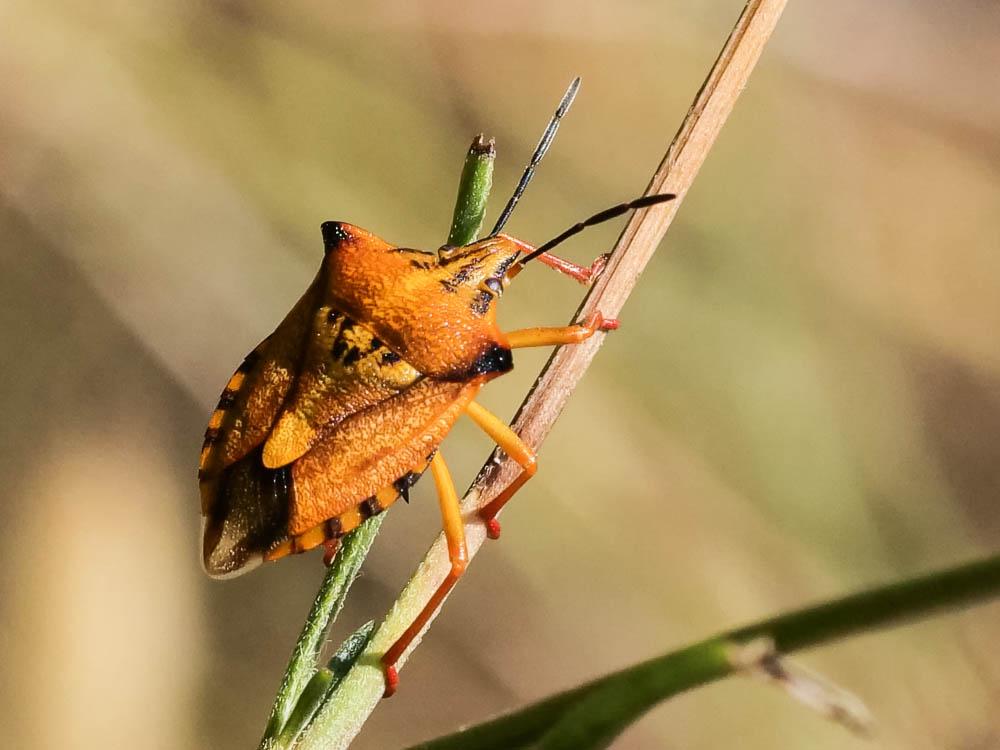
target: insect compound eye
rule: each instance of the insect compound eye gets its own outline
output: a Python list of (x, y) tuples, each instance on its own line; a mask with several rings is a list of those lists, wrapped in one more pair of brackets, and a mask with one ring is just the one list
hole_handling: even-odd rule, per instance
[(503, 292), (503, 285), (500, 279), (493, 277), (489, 277), (483, 281), (483, 286), (496, 297), (499, 298)]

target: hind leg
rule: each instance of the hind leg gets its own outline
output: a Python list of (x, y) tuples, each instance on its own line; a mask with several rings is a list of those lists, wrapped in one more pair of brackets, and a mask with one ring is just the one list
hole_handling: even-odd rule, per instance
[(451, 569), (425, 606), (407, 629), (382, 657), (386, 685), (384, 697), (389, 697), (396, 692), (399, 680), (396, 662), (420, 633), (464, 572), (468, 562), (468, 555), (458, 495), (449, 471), (439, 450), (431, 460), (430, 467), (438, 494), (444, 532), (447, 542)]

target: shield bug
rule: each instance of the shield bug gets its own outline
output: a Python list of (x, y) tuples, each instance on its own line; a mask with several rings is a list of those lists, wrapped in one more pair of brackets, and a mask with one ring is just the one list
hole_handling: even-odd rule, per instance
[(499, 536), (498, 511), (536, 471), (536, 456), (506, 424), (474, 400), (485, 383), (513, 369), (512, 349), (577, 343), (618, 325), (597, 313), (578, 325), (502, 331), (496, 323), (496, 303), (509, 283), (533, 258), (585, 284), (603, 267), (603, 257), (587, 268), (552, 255), (552, 248), (587, 227), (675, 197), (667, 194), (648, 196), (602, 211), (536, 248), (501, 232), (575, 95), (578, 79), (567, 91), (489, 237), (465, 245), (428, 252), (391, 245), (370, 232), (347, 223), (328, 221), (321, 228), (325, 252), (317, 276), (274, 332), (258, 345), (230, 378), (209, 421), (201, 454), (199, 476), (204, 524), (203, 561), (207, 574), (221, 578), (237, 575), (261, 563), (325, 545), (329, 560), (340, 537), (397, 501), (429, 467), (437, 489), (452, 569), (422, 612), (383, 657), (388, 695), (398, 684), (395, 663), (462, 574), (467, 560), (459, 498), (439, 446), (460, 415), (466, 414), (524, 470), (500, 495), (479, 511), (491, 538)]

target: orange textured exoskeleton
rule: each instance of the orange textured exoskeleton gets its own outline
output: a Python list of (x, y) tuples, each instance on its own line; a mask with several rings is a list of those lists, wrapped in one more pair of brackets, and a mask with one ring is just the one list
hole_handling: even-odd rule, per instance
[[(403, 637), (383, 656), (389, 695), (398, 680), (394, 665), (463, 572), (468, 559), (458, 496), (438, 447), (460, 415), (469, 415), (524, 471), (480, 513), (492, 538), (498, 536), (497, 512), (536, 470), (535, 456), (514, 431), (474, 400), (484, 383), (511, 370), (513, 348), (577, 343), (617, 324), (596, 314), (579, 325), (502, 332), (496, 324), (496, 302), (512, 278), (534, 258), (584, 283), (603, 268), (603, 258), (587, 269), (554, 256), (547, 250), (585, 227), (674, 197), (652, 195), (599, 213), (538, 248), (498, 232), (528, 180), (524, 177), (491, 236), (468, 245), (429, 252), (397, 247), (358, 227), (336, 221), (322, 224), (325, 255), (316, 278), (276, 330), (252, 351), (230, 379), (209, 422), (201, 454), (199, 475), (204, 523), (203, 564), (209, 575), (222, 578), (242, 573), (261, 563), (324, 545), (330, 558), (339, 538), (399, 499), (428, 467), (435, 478), (452, 571)], [(530, 173), (555, 130), (551, 122), (526, 174)], [(552, 122), (564, 112), (572, 95), (568, 94)]]
[(276, 331), (256, 348), (230, 380), (210, 421), (201, 459), (202, 504), (205, 517), (204, 564), (210, 575), (227, 576), (265, 560), (308, 549), (345, 533), (394, 502), (425, 469), (442, 439), (484, 383), (512, 368), (511, 343), (496, 325), (494, 304), (505, 283), (505, 272), (525, 246), (503, 235), (439, 254), (396, 248), (363, 229), (329, 221), (322, 226), (325, 254), (318, 276)]

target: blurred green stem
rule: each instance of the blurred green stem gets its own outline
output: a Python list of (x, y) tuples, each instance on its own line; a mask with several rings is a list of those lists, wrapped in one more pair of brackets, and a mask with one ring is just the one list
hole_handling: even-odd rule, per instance
[(737, 670), (731, 658), (732, 648), (764, 636), (773, 640), (778, 653), (787, 653), (871, 630), (929, 616), (940, 611), (983, 602), (1000, 594), (1000, 554), (985, 559), (944, 571), (880, 587), (732, 630), (604, 677), (465, 730), (415, 746), (408, 750), (513, 750), (530, 747), (534, 750), (593, 750), (606, 747), (626, 727), (655, 705), (677, 694), (727, 676)]

